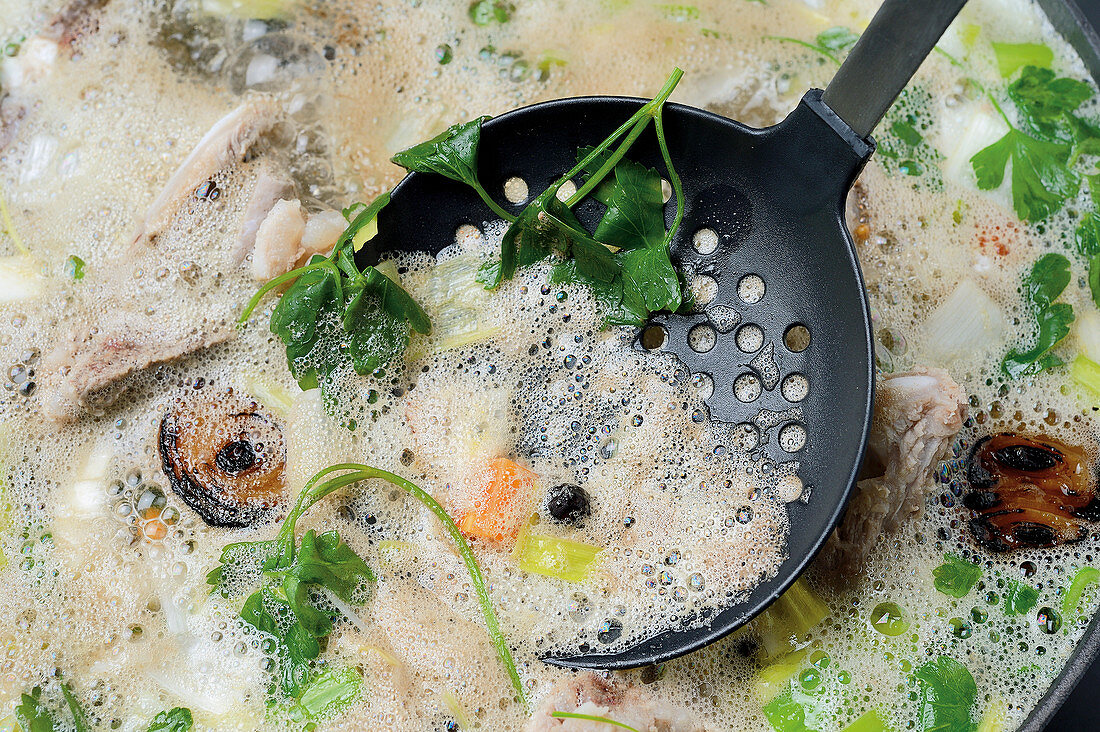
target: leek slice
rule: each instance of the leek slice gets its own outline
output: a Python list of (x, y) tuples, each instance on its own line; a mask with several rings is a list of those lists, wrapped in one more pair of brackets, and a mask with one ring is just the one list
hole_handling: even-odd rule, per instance
[(769, 607), (749, 624), (752, 632), (760, 643), (765, 659), (774, 659), (798, 649), (804, 635), (829, 615), (828, 607), (803, 579), (799, 579)]
[(1007, 324), (1002, 312), (995, 302), (972, 279), (963, 279), (948, 298), (942, 302), (926, 320), (922, 327), (929, 352), (945, 362), (960, 357), (970, 358), (972, 353), (1003, 345), (1008, 332)]
[(408, 357), (412, 360), (422, 357), (429, 351), (446, 351), (487, 340), (497, 335), (501, 327), (488, 301), (493, 297), (476, 278), (482, 262), (478, 255), (463, 254), (438, 262), (424, 281), (414, 288), (416, 298), (430, 316), (432, 324), (432, 335), (428, 339), (416, 338), (411, 345)]
[(761, 669), (754, 682), (754, 691), (757, 699), (763, 704), (770, 702), (790, 687), (790, 682), (801, 669), (806, 655), (806, 650), (800, 650), (789, 654), (777, 662)]
[(1079, 605), (1086, 587), (1100, 580), (1100, 570), (1090, 566), (1084, 566), (1079, 569), (1073, 578), (1062, 602), (1062, 610), (1063, 618), (1068, 620), (1079, 612)]
[(871, 709), (844, 728), (843, 732), (888, 732), (890, 728), (886, 726), (881, 717), (875, 709)]
[(1096, 395), (1100, 395), (1100, 364), (1099, 364), (1083, 354), (1079, 353), (1072, 362), (1070, 370), (1070, 375), (1074, 382), (1090, 390)]
[(234, 17), (244, 19), (250, 19), (267, 20), (286, 16), (291, 11), (297, 0), (201, 0), (201, 7), (203, 11), (211, 15)]
[(524, 532), (520, 537), (513, 552), (518, 560), (519, 567), (526, 572), (539, 574), (572, 582), (580, 582), (584, 580), (593, 562), (603, 548), (571, 540), (531, 534)]

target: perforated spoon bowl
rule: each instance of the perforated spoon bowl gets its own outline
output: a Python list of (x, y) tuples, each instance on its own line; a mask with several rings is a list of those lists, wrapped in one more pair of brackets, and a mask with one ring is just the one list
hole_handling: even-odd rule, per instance
[[(691, 652), (736, 630), (774, 601), (807, 566), (841, 518), (864, 455), (871, 418), (874, 383), (874, 359), (868, 302), (856, 254), (843, 214), (847, 193), (875, 148), (872, 132), (966, 0), (886, 0), (827, 88), (808, 91), (794, 111), (778, 125), (758, 130), (705, 111), (672, 103), (664, 107), (666, 138), (686, 195), (685, 216), (673, 244), (673, 261), (695, 277), (711, 277), (718, 286), (713, 302), (693, 315), (659, 314), (639, 335), (639, 344), (673, 351), (694, 375), (714, 382), (708, 403), (712, 418), (741, 426), (739, 434), (776, 462), (798, 461), (806, 499), (789, 504), (788, 557), (776, 575), (721, 611), (686, 617), (682, 628), (662, 632), (624, 651), (604, 654), (594, 647), (546, 659), (549, 663), (578, 668), (628, 668), (660, 662)], [(502, 196), (506, 180), (522, 177), (532, 194), (544, 190), (574, 164), (578, 148), (598, 144), (634, 113), (645, 100), (616, 97), (585, 97), (550, 101), (509, 112), (483, 124), (478, 171), (481, 182), (503, 208), (518, 213), (526, 202), (511, 204)], [(433, 254), (452, 242), (457, 228), (497, 218), (468, 186), (437, 176), (413, 172), (398, 185), (379, 217), (379, 233), (359, 255), (368, 264), (384, 252), (430, 250)], [(629, 158), (662, 171), (664, 165), (651, 127), (630, 150)], [(577, 216), (592, 231), (600, 211), (580, 205)]]

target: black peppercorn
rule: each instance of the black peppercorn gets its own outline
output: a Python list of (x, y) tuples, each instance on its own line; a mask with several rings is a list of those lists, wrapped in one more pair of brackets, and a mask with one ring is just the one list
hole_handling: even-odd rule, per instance
[(547, 505), (549, 512), (554, 519), (563, 522), (575, 522), (590, 512), (590, 500), (586, 491), (579, 486), (570, 484), (561, 484), (551, 489), (548, 494)]

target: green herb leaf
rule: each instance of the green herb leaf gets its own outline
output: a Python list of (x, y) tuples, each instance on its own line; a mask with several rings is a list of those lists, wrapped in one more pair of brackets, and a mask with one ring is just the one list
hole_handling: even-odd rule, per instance
[(41, 701), (41, 688), (36, 686), (32, 690), (30, 694), (25, 693), (21, 694), (21, 703), (15, 707), (15, 716), (23, 732), (55, 732), (56, 724), (54, 717), (43, 705)]
[(92, 725), (86, 713), (75, 696), (66, 684), (62, 683), (61, 688), (64, 700), (73, 718), (74, 725), (76, 732), (91, 732)]
[(1070, 150), (1069, 144), (1043, 141), (1011, 129), (1003, 138), (975, 154), (970, 160), (980, 189), (989, 190), (998, 188), (1002, 183), (1007, 162), (1012, 161), (1011, 183), (1014, 207), (1021, 220), (1040, 221), (1062, 208), (1066, 199), (1076, 194), (1080, 184), (1080, 177), (1067, 166)]
[(469, 6), (468, 14), (470, 18), (476, 25), (483, 26), (488, 25), (493, 22), (502, 23), (507, 23), (515, 9), (513, 4), (504, 0), (477, 0)]
[(607, 245), (625, 249), (651, 248), (660, 246), (665, 237), (664, 206), (660, 174), (655, 170), (628, 160), (622, 160), (614, 169), (614, 184), (608, 181), (606, 187), (599, 188), (600, 200), (608, 207), (594, 233), (594, 239)]
[(1100, 252), (1090, 257), (1088, 267), (1088, 283), (1093, 302), (1100, 308)]
[(833, 51), (843, 50), (852, 46), (858, 41), (860, 35), (846, 27), (840, 26), (836, 26), (827, 29), (818, 34), (815, 39), (816, 44), (821, 48)]
[(470, 185), (495, 214), (507, 221), (512, 221), (514, 217), (499, 206), (488, 194), (480, 184), (477, 173), (477, 159), (482, 123), (491, 118), (483, 116), (467, 122), (453, 125), (436, 137), (395, 154), (390, 160), (411, 172), (432, 173)]
[(75, 255), (69, 255), (65, 262), (64, 268), (66, 274), (74, 280), (78, 281), (83, 279), (85, 274), (85, 262), (79, 257)]
[(1071, 166), (1083, 155), (1100, 155), (1100, 127), (1072, 114), (1066, 114), (1065, 118), (1073, 145), (1069, 162)]
[(1093, 211), (1086, 214), (1081, 220), (1075, 232), (1075, 244), (1078, 254), (1087, 257), (1100, 253), (1100, 213)]
[(1030, 309), (1036, 317), (1039, 328), (1035, 344), (1031, 349), (1022, 352), (1016, 349), (1011, 349), (1002, 362), (1002, 370), (1014, 379), (1024, 375), (1031, 375), (1062, 364), (1062, 359), (1048, 352), (1068, 334), (1075, 316), (1069, 304), (1052, 302), (1064, 291), (1070, 280), (1069, 261), (1063, 255), (1051, 253), (1045, 255), (1038, 260), (1024, 280), (1024, 288)]
[(1037, 602), (1039, 592), (1032, 586), (1011, 579), (1007, 581), (1004, 593), (1004, 610), (1007, 616), (1015, 616), (1028, 613)]
[(239, 615), (245, 623), (270, 636), (275, 642), (275, 654), (278, 659), (278, 686), (283, 693), (293, 698), (297, 698), (309, 682), (313, 673), (310, 662), (319, 656), (321, 649), (317, 637), (311, 635), (299, 622), (288, 622), (293, 615), (289, 603), (278, 596), (272, 588), (265, 588), (247, 597)]
[(1075, 110), (1085, 101), (1093, 96), (1092, 88), (1085, 82), (1064, 77), (1057, 78), (1053, 70), (1027, 65), (1016, 81), (1008, 86), (1008, 94), (1022, 114), (1030, 127), (1045, 139), (1064, 139), (1059, 129), (1065, 115)]
[(192, 713), (188, 708), (176, 707), (169, 710), (158, 713), (149, 726), (147, 732), (188, 732), (193, 724)]
[(920, 727), (927, 732), (971, 732), (970, 714), (977, 695), (977, 688), (972, 675), (967, 668), (953, 658), (942, 655), (922, 665), (915, 674), (921, 684), (921, 702), (919, 716)]
[(1059, 254), (1049, 253), (1038, 259), (1024, 280), (1025, 291), (1032, 310), (1037, 314), (1051, 306), (1055, 299), (1063, 292), (1070, 281), (1070, 264), (1067, 258)]
[(1020, 68), (1024, 66), (1029, 66), (1049, 68), (1053, 60), (1053, 53), (1051, 49), (1043, 44), (1023, 43), (1006, 43), (992, 42), (992, 46), (997, 60), (999, 70), (1003, 78), (1008, 79)]
[(391, 161), (413, 172), (434, 173), (478, 188), (477, 169), (477, 156), (482, 123), (489, 118), (483, 116), (465, 123), (453, 125), (436, 137), (395, 154)]
[(282, 340), (286, 348), (288, 367), (303, 389), (318, 385), (319, 377), (327, 376), (345, 360), (338, 344), (337, 326), (341, 308), (342, 291), (341, 274), (331, 262), (316, 255), (309, 266), (319, 265), (302, 273), (280, 298), (270, 317), (270, 330)]
[(1033, 375), (1064, 364), (1062, 358), (1047, 352), (1070, 333), (1070, 325), (1074, 320), (1074, 314), (1070, 305), (1061, 302), (1043, 311), (1038, 317), (1039, 330), (1035, 344), (1031, 349), (1022, 352), (1016, 349), (1011, 349), (1002, 362), (1002, 370), (1013, 379), (1026, 375)]
[(932, 570), (934, 578), (934, 586), (937, 591), (956, 598), (962, 598), (966, 596), (981, 577), (982, 573), (981, 567), (952, 554), (944, 554), (945, 563)]

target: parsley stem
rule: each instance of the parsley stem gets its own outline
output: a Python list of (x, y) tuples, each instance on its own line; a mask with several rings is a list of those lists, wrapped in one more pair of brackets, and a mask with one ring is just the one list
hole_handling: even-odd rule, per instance
[(674, 166), (668, 149), (663, 126), (663, 105), (660, 106), (654, 119), (655, 129), (659, 147), (669, 176), (669, 181), (676, 197), (676, 210), (673, 223), (666, 233), (663, 246), (669, 247), (682, 221), (685, 205), (683, 187), (679, 176)]
[(616, 142), (620, 136), (630, 130), (629, 136), (611, 158), (574, 193), (566, 202), (566, 206), (571, 207), (581, 200), (593, 190), (623, 157), (629, 148), (641, 133), (645, 126), (671, 94), (683, 76), (683, 71), (675, 67), (672, 73), (658, 94), (644, 105), (606, 139), (596, 147), (552, 186), (550, 190), (555, 190), (567, 180), (573, 177)]
[(488, 194), (479, 181), (470, 182), (470, 184), (486, 204), (493, 212), (504, 220), (510, 223), (515, 221), (516, 217), (497, 204)]
[(993, 94), (978, 80), (970, 75), (969, 70), (965, 65), (951, 54), (938, 46), (934, 46), (932, 49), (945, 58), (954, 66), (962, 71), (965, 75), (965, 79), (976, 87), (989, 100), (996, 111), (1009, 127), (1013, 128), (1014, 126)]
[(802, 40), (790, 37), (768, 35), (764, 37), (765, 39), (794, 44), (801, 46), (814, 51), (824, 57), (830, 60), (839, 66), (840, 62), (836, 56), (826, 49), (821, 46)]
[(310, 271), (323, 268), (329, 265), (330, 260), (308, 264), (278, 276), (265, 283), (251, 298), (237, 321), (239, 324), (246, 322), (258, 305), (267, 294), (284, 283), (293, 280)]
[[(471, 547), (448, 513), (430, 494), (411, 482), (391, 472), (359, 463), (342, 463), (327, 467), (310, 478), (303, 487), (294, 507), (289, 513), (277, 539), (286, 539), (283, 533), (289, 529), (289, 538), (293, 539), (296, 520), (318, 501), (341, 487), (354, 483), (375, 478), (384, 480), (408, 492), (436, 516), (458, 549), (469, 574), (480, 604), (488, 634), (500, 659), (505, 666), (514, 688), (525, 707), (529, 705), (520, 677), (506, 640), (500, 628), (485, 581)], [(321, 479), (332, 473), (345, 470), (353, 471), (321, 483)]]

